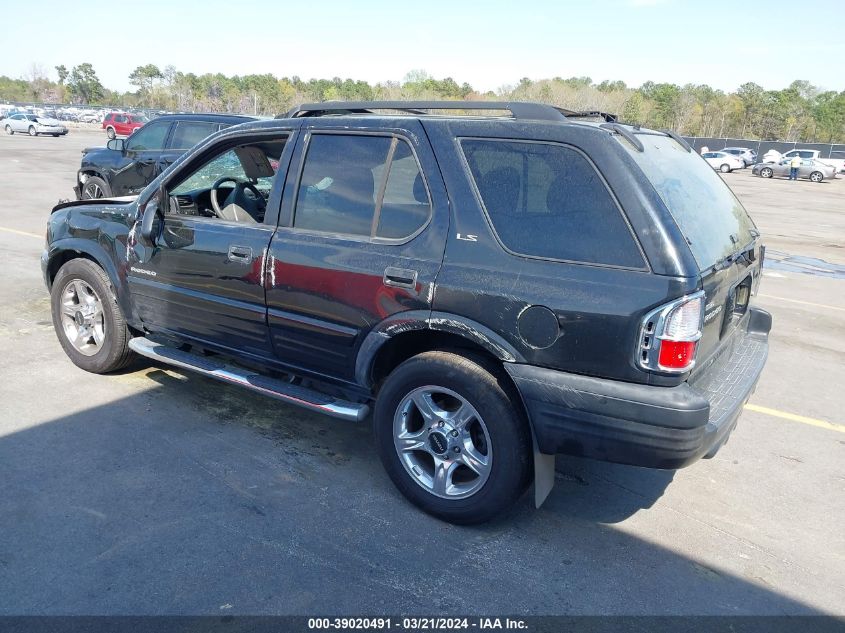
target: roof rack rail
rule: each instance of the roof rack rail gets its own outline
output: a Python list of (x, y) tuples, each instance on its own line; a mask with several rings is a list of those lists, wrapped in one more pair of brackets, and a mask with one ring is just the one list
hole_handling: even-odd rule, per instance
[(685, 140), (672, 130), (664, 129), (659, 131), (661, 131), (674, 140), (689, 153), (692, 152), (692, 148)]
[(425, 110), (474, 110), (509, 111), (515, 120), (565, 121), (568, 116), (576, 118), (587, 116), (597, 116), (604, 113), (586, 113), (576, 112), (549, 105), (529, 102), (458, 101), (446, 101), (378, 101), (360, 102), (330, 101), (319, 103), (310, 103), (297, 106), (276, 118), (291, 118), (351, 114), (367, 114), (377, 110), (389, 110), (416, 115), (428, 114)]
[(607, 129), (617, 133), (623, 137), (639, 152), (644, 152), (644, 145), (635, 135), (621, 124), (614, 122), (608, 122), (600, 125), (599, 127)]

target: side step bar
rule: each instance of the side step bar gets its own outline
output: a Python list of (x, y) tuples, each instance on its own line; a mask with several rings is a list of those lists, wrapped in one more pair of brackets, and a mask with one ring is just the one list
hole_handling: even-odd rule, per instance
[(199, 373), (206, 376), (241, 386), (288, 403), (343, 420), (360, 422), (365, 419), (369, 412), (368, 405), (346, 401), (320, 393), (314, 390), (291, 384), (252, 372), (247, 369), (224, 363), (212, 358), (197, 355), (160, 344), (143, 337), (131, 338), (128, 345), (135, 352), (150, 359)]

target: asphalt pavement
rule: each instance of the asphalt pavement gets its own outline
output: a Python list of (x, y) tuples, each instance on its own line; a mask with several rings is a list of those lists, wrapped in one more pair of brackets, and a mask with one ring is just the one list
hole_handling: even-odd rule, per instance
[[(98, 376), (82, 372), (65, 357), (55, 337), (39, 265), (46, 219), (53, 204), (70, 196), (81, 147), (105, 143), (105, 136), (74, 130), (65, 138), (0, 137), (0, 169), (5, 187), (0, 209), (0, 532), (0, 615), (17, 614), (660, 614), (845, 614), (845, 280), (815, 273), (768, 268), (756, 301), (774, 314), (770, 359), (759, 387), (730, 441), (715, 458), (676, 472), (656, 471), (558, 457), (556, 486), (546, 504), (535, 511), (527, 494), (513, 512), (483, 527), (454, 527), (420, 513), (393, 488), (376, 457), (369, 427), (332, 420), (193, 375), (140, 360), (118, 375)], [(845, 265), (845, 179), (827, 183), (763, 181), (743, 172), (724, 176), (756, 218), (772, 251)]]

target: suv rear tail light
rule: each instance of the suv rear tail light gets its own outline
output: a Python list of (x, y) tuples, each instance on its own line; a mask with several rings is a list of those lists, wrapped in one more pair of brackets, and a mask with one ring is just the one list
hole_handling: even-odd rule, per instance
[(686, 372), (694, 366), (698, 340), (702, 333), (705, 299), (703, 290), (668, 303), (652, 311), (643, 319), (637, 352), (637, 363), (646, 370), (674, 373)]

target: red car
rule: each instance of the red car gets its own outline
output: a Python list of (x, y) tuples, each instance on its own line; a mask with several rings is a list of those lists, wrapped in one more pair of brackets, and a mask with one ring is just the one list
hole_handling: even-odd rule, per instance
[(106, 132), (109, 139), (114, 139), (117, 135), (124, 136), (129, 136), (136, 130), (146, 124), (149, 120), (144, 114), (133, 114), (121, 112), (110, 112), (103, 120), (102, 127)]

